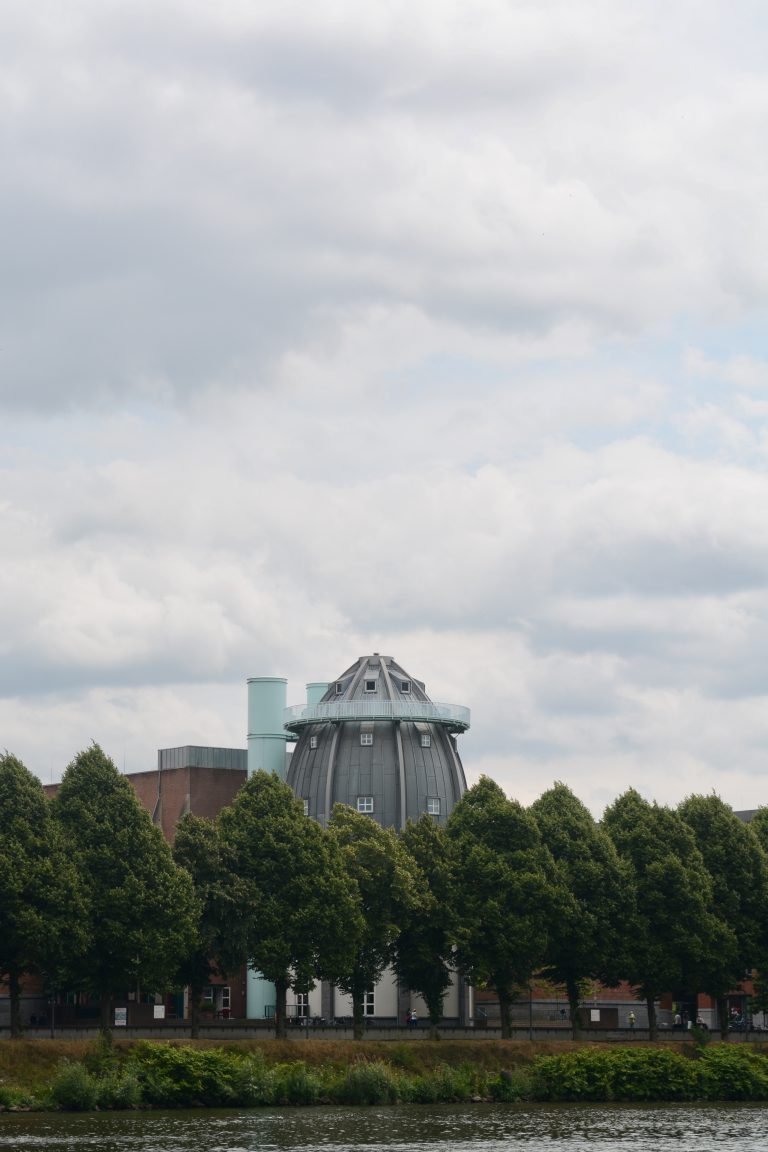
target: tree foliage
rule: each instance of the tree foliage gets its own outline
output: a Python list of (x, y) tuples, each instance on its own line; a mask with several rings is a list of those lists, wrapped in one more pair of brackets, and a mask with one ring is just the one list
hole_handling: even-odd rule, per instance
[(66, 848), (80, 876), (84, 907), (85, 942), (70, 971), (71, 985), (100, 993), (102, 1005), (102, 1029), (109, 1030), (113, 995), (142, 986), (154, 990), (167, 988), (194, 931), (196, 908), (190, 876), (173, 862), (172, 852), (129, 784), (98, 745), (94, 744), (70, 763), (52, 805)]
[(337, 986), (352, 997), (354, 1032), (356, 1039), (363, 1035), (363, 1002), (365, 993), (374, 986), (387, 966), (395, 962), (395, 950), (398, 936), (424, 908), (424, 886), (417, 867), (392, 829), (383, 829), (371, 818), (343, 805), (335, 805), (329, 827), (331, 835), (341, 851), (347, 883), (359, 900), (362, 916), (361, 927), (355, 937), (350, 963), (336, 980)]
[(77, 875), (62, 848), (41, 783), (17, 758), (6, 751), (0, 758), (0, 942), (0, 975), (9, 985), (12, 1037), (20, 1034), (20, 982), (23, 975), (35, 971), (44, 973), (47, 983), (54, 984), (67, 959), (83, 944), (80, 898)]
[(450, 859), (445, 834), (430, 815), (424, 815), (417, 823), (409, 822), (402, 836), (402, 843), (418, 870), (421, 890), (418, 914), (410, 915), (399, 932), (395, 957), (395, 969), (399, 977), (408, 988), (419, 993), (424, 999), (433, 1036), (442, 1016), (443, 1002), (453, 974), (455, 928), (457, 921), (457, 910), (452, 896)]
[(730, 955), (734, 946), (733, 932), (712, 913), (712, 882), (690, 828), (677, 813), (669, 808), (646, 802), (635, 790), (628, 790), (605, 811), (603, 825), (613, 841), (620, 856), (631, 865), (635, 897), (635, 906), (624, 951), (624, 976), (647, 1002), (651, 1036), (656, 1034), (655, 1002), (663, 991), (680, 989), (690, 992), (698, 990), (703, 972), (716, 964), (718, 955)]
[(570, 894), (571, 899), (559, 902), (549, 924), (546, 958), (543, 974), (555, 983), (566, 986), (574, 1032), (580, 1027), (579, 1004), (584, 979), (598, 980), (607, 985), (616, 985), (620, 978), (622, 949), (626, 939), (626, 927), (633, 913), (633, 892), (628, 867), (619, 857), (609, 836), (596, 822), (588, 810), (563, 783), (557, 783), (540, 797), (530, 808), (545, 844), (554, 859), (560, 886)]
[(727, 951), (721, 947), (712, 964), (701, 966), (700, 989), (717, 999), (721, 1029), (727, 1031), (729, 1021), (726, 1006), (726, 993), (740, 986), (748, 970), (761, 964), (768, 950), (768, 920), (765, 913), (768, 906), (768, 861), (757, 837), (717, 795), (691, 795), (678, 806), (678, 813), (693, 831), (698, 848), (711, 878), (712, 888), (711, 910), (729, 930)]
[(348, 969), (362, 924), (357, 893), (346, 881), (342, 858), (335, 840), (306, 815), (289, 786), (266, 772), (257, 772), (246, 782), (230, 808), (223, 810), (220, 817), (221, 842), (234, 883), (236, 938), (250, 965), (276, 985), (277, 1035), (285, 1035), (286, 989), (309, 990), (315, 978), (337, 979)]
[(194, 890), (196, 910), (194, 926), (177, 973), (178, 982), (188, 988), (193, 1039), (199, 1033), (199, 1012), (203, 992), (214, 977), (227, 975), (236, 970), (242, 960), (232, 939), (232, 926), (235, 922), (234, 881), (225, 864), (217, 825), (212, 821), (187, 813), (178, 824), (173, 847), (174, 861), (189, 874)]
[(498, 993), (503, 1037), (511, 1035), (511, 1007), (521, 988), (545, 962), (549, 926), (554, 915), (564, 915), (570, 899), (560, 884), (551, 855), (543, 843), (534, 819), (519, 803), (507, 799), (500, 787), (488, 778), (484, 778), (464, 795), (448, 819), (447, 832), (452, 858), (454, 897), (462, 914), (457, 932), (457, 959), (460, 969), (476, 984), (492, 986)]

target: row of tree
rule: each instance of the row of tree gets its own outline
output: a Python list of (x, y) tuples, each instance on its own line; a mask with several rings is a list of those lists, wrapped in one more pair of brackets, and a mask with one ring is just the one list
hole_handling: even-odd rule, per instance
[(103, 1028), (109, 1028), (115, 995), (131, 988), (189, 987), (194, 1026), (203, 991), (216, 973), (232, 974), (246, 961), (275, 984), (277, 1035), (285, 1033), (287, 991), (305, 991), (322, 978), (352, 996), (355, 1035), (362, 1035), (364, 995), (391, 965), (403, 984), (424, 997), (431, 1025), (436, 1029), (453, 973), (498, 993), (503, 1036), (510, 1033), (512, 1004), (536, 975), (566, 989), (575, 1031), (585, 982), (629, 983), (647, 1004), (651, 1031), (655, 1033), (655, 1004), (662, 993), (715, 996), (726, 1027), (725, 995), (739, 985), (748, 970), (768, 968), (768, 808), (746, 826), (717, 796), (690, 796), (675, 810), (647, 802), (633, 789), (618, 798), (599, 823), (565, 785), (556, 784), (526, 810), (486, 777), (466, 793), (442, 828), (429, 816), (397, 833), (346, 807), (337, 806), (327, 829), (307, 817), (288, 786), (263, 772), (253, 776), (215, 822), (188, 815), (180, 822), (172, 851), (127, 782), (96, 744), (70, 763), (55, 798), (48, 800), (39, 781), (11, 754), (0, 755), (0, 974), (10, 989), (12, 1033), (18, 1034), (20, 993), (25, 973), (41, 972), (50, 990), (85, 989), (101, 997)]

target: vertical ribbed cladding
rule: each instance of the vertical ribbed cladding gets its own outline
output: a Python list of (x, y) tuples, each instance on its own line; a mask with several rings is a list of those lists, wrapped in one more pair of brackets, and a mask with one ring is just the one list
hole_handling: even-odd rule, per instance
[[(325, 825), (336, 801), (356, 807), (360, 796), (374, 797), (373, 817), (385, 825), (403, 829), (408, 819), (416, 820), (428, 810), (428, 801), (439, 800), (439, 813), (433, 813), (442, 824), (465, 790), (464, 773), (453, 736), (440, 721), (415, 722), (406, 715), (401, 718), (364, 720), (359, 717), (311, 723), (301, 730), (287, 778), (297, 796), (307, 801), (309, 814)], [(352, 704), (365, 701), (391, 701), (395, 703), (431, 702), (422, 682), (414, 679), (392, 658), (375, 653), (359, 659), (328, 685), (320, 700), (309, 703)], [(363, 744), (360, 735), (371, 733), (373, 742)], [(310, 747), (314, 736), (318, 747)]]

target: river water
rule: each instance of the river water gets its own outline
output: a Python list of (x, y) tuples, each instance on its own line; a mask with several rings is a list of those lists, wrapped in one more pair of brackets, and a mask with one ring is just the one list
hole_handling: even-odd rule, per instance
[(659, 1150), (673, 1152), (765, 1152), (768, 1147), (768, 1106), (747, 1104), (628, 1106), (543, 1105), (399, 1106), (392, 1108), (328, 1108), (240, 1111), (146, 1112), (73, 1115), (29, 1114), (0, 1114), (0, 1152), (35, 1150), (58, 1152), (193, 1152), (353, 1152), (362, 1147), (368, 1152), (509, 1152), (640, 1152)]

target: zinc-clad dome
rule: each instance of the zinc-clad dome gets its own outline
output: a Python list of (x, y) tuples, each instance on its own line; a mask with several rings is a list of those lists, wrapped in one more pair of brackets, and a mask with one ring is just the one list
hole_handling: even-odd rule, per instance
[(340, 802), (367, 813), (385, 827), (404, 828), (407, 819), (416, 820), (427, 812), (442, 824), (467, 787), (455, 736), (469, 727), (469, 709), (430, 701), (423, 686), (390, 657), (375, 654), (363, 657), (332, 682), (317, 703), (287, 709), (285, 727), (298, 736), (288, 772), (288, 781), (297, 796), (304, 800), (308, 814), (325, 825), (335, 804)]

